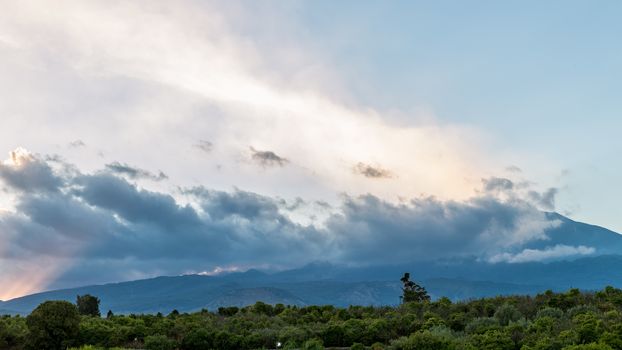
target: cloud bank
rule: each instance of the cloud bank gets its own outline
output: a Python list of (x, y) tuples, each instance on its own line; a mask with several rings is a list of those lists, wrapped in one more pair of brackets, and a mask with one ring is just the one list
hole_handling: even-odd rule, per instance
[[(591, 253), (589, 248), (556, 247), (546, 252), (519, 250), (522, 245), (535, 240), (547, 240), (546, 231), (561, 224), (549, 218), (528, 198), (493, 196), (489, 190), (464, 201), (444, 201), (429, 196), (393, 204), (373, 195), (344, 196), (339, 207), (333, 208), (322, 223), (302, 224), (291, 216), (307, 203), (299, 198), (291, 205), (281, 199), (241, 190), (221, 191), (199, 186), (184, 188), (174, 193), (147, 190), (114, 172), (106, 171), (82, 172), (74, 166), (21, 150), (12, 153), (11, 158), (0, 166), (0, 178), (7, 192), (16, 196), (15, 208), (0, 214), (0, 238), (4, 243), (0, 256), (3, 268), (0, 273), (0, 283), (24, 286), (17, 292), (31, 292), (42, 288), (138, 278), (162, 274), (173, 274), (255, 267), (277, 267), (294, 266), (317, 260), (326, 260), (350, 264), (388, 264), (451, 257), (476, 257), (495, 262), (520, 262), (567, 255)], [(509, 184), (495, 180), (506, 192)], [(491, 179), (483, 187), (490, 187)]]

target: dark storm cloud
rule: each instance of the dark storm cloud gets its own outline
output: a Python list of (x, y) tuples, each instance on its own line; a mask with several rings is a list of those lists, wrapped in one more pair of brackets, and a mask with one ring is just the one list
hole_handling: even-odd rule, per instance
[(290, 162), (289, 160), (278, 155), (272, 151), (263, 151), (257, 150), (252, 147), (250, 147), (252, 159), (259, 164), (264, 167), (271, 166), (283, 166)]
[[(58, 173), (42, 159), (32, 156), (18, 164), (1, 167), (5, 184), (17, 194), (16, 213), (0, 213), (0, 237), (7, 247), (4, 258), (29, 259), (43, 255), (74, 262), (59, 281), (82, 281), (85, 275), (97, 276), (99, 268), (106, 271), (98, 282), (125, 279), (131, 277), (210, 270), (217, 266), (299, 265), (316, 260), (329, 260), (354, 264), (393, 263), (445, 257), (472, 256), (484, 258), (509, 251), (515, 253), (525, 243), (546, 238), (546, 230), (557, 225), (527, 200), (501, 201), (488, 192), (463, 202), (443, 201), (432, 198), (423, 198), (395, 204), (370, 195), (358, 197), (345, 197), (341, 205), (333, 206), (323, 205), (329, 214), (328, 220), (320, 226), (299, 224), (289, 217), (290, 205), (280, 199), (240, 190), (229, 192), (213, 190), (200, 186), (180, 191), (192, 205), (184, 204), (169, 194), (142, 189), (123, 178), (104, 172), (85, 174), (78, 171)], [(483, 184), (493, 190), (512, 188), (504, 181), (489, 179)], [(36, 183), (38, 191), (23, 191)], [(29, 178), (26, 182), (15, 182), (15, 178)], [(551, 200), (545, 195), (537, 199), (546, 202)], [(299, 200), (292, 205), (304, 205)]]
[(368, 178), (380, 179), (385, 178), (392, 178), (393, 174), (390, 171), (377, 166), (374, 166), (360, 162), (354, 167), (355, 173), (362, 175)]
[(146, 170), (130, 166), (129, 165), (117, 162), (112, 162), (114, 163), (106, 164), (106, 169), (113, 173), (127, 176), (132, 179), (147, 179), (155, 181), (161, 181), (169, 178), (168, 176), (161, 171), (157, 174), (152, 173)]

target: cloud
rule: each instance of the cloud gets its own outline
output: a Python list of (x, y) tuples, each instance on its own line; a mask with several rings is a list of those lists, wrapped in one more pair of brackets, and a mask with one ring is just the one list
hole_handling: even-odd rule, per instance
[[(495, 163), (482, 130), (459, 124), (437, 122), (433, 115), (398, 117), (392, 111), (373, 109), (348, 91), (330, 56), (314, 49), (314, 43), (300, 30), (296, 6), (284, 5), (229, 6), (219, 2), (177, 2), (157, 1), (153, 4), (119, 2), (112, 4), (68, 0), (55, 5), (55, 11), (43, 10), (34, 0), (6, 3), (5, 12), (13, 14), (11, 21), (0, 21), (0, 32), (15, 45), (4, 47), (0, 59), (0, 87), (17, 97), (0, 101), (3, 126), (0, 132), (0, 146), (7, 148), (19, 143), (43, 152), (71, 140), (78, 132), (93, 152), (102, 151), (108, 160), (119, 160), (148, 169), (158, 169), (186, 185), (211, 182), (221, 189), (237, 186), (280, 196), (288, 195), (325, 200), (343, 191), (353, 194), (373, 193), (385, 199), (431, 193), (446, 199), (467, 198), (478, 181)], [(382, 159), (382, 167), (397, 175), (390, 181), (373, 181), (352, 170), (352, 166), (365, 159)], [(269, 172), (259, 173), (245, 162), (236, 161), (236, 155), (250, 144), (266, 153), (248, 156), (256, 165), (282, 167), (278, 180)], [(223, 167), (206, 169), (195, 165), (205, 161), (203, 152), (182, 152), (194, 140), (206, 140), (216, 146), (210, 153), (210, 161)], [(99, 160), (86, 150), (65, 155), (86, 169), (97, 169)], [(45, 132), (23, 133), (34, 125)], [(279, 30), (271, 30), (264, 23), (279, 23)], [(296, 163), (295, 167), (285, 167), (285, 160)], [(34, 95), (39, 103), (29, 103)]]
[(194, 146), (199, 149), (206, 153), (210, 153), (212, 151), (213, 147), (213, 143), (209, 141), (205, 140), (198, 140), (200, 141), (196, 144)]
[(327, 223), (327, 227), (336, 237), (335, 243), (345, 261), (367, 261), (371, 263), (391, 263), (452, 257), (483, 256), (534, 241), (547, 239), (546, 231), (556, 227), (561, 223), (549, 219), (534, 207), (523, 201), (504, 202), (489, 196), (475, 197), (463, 202), (438, 200), (432, 197), (414, 199), (405, 204), (392, 204), (370, 195), (354, 198), (347, 198), (342, 208), (342, 214), (332, 216)]
[(126, 176), (132, 179), (147, 179), (155, 181), (160, 181), (168, 179), (168, 176), (161, 171), (157, 175), (150, 172), (146, 170), (130, 166), (129, 165), (117, 162), (112, 162), (114, 163), (106, 164), (106, 169), (111, 172), (117, 174)]
[[(291, 205), (282, 199), (242, 190), (222, 191), (200, 186), (184, 188), (174, 196), (165, 192), (148, 190), (110, 172), (54, 171), (46, 157), (31, 155), (16, 156), (15, 161), (21, 166), (11, 168), (13, 178), (27, 178), (33, 164), (44, 170), (39, 177), (56, 179), (38, 191), (25, 191), (23, 182), (3, 181), (16, 198), (14, 210), (0, 213), (0, 238), (5, 243), (0, 252), (0, 260), (8, 262), (0, 272), (0, 283), (19, 284), (22, 291), (35, 291), (48, 286), (60, 287), (88, 283), (97, 283), (166, 274), (212, 271), (220, 267), (294, 266), (321, 259), (352, 264), (385, 264), (453, 257), (475, 257), (491, 261), (518, 261), (540, 256), (567, 253), (567, 249), (556, 248), (551, 252), (526, 251), (515, 254), (527, 243), (548, 240), (547, 231), (561, 225), (558, 220), (550, 219), (527, 199), (515, 197), (503, 199), (484, 192), (465, 201), (447, 201), (429, 197), (417, 198), (395, 204), (372, 195), (345, 196), (340, 204), (333, 206), (321, 203), (310, 215), (323, 214), (326, 219), (316, 223), (313, 218), (304, 224), (291, 218), (307, 208), (303, 199), (295, 199)], [(16, 268), (37, 270), (39, 257), (45, 257), (47, 277), (27, 288), (23, 279), (15, 279)], [(48, 183), (52, 180), (32, 180), (31, 183)]]
[(535, 191), (529, 191), (529, 196), (531, 200), (535, 202), (541, 207), (546, 210), (553, 211), (555, 208), (555, 200), (558, 193), (558, 188), (550, 188), (542, 193)]
[(505, 168), (506, 171), (510, 173), (514, 173), (519, 174), (517, 173), (522, 173), (522, 169), (519, 167), (514, 165), (510, 165)]
[(525, 249), (517, 254), (505, 253), (498, 254), (490, 257), (489, 261), (493, 263), (505, 262), (512, 263), (536, 262), (564, 258), (575, 257), (577, 256), (594, 254), (597, 250), (592, 247), (581, 246), (556, 245), (542, 250), (534, 249)]
[(497, 192), (512, 191), (514, 188), (514, 184), (511, 180), (504, 178), (493, 177), (482, 180), (483, 184), (484, 191), (489, 192)]
[(483, 191), (487, 194), (512, 200), (517, 199), (526, 200), (530, 202), (535, 206), (543, 210), (551, 211), (555, 211), (555, 203), (556, 197), (559, 192), (558, 188), (549, 188), (542, 192), (533, 189), (533, 184), (525, 181), (517, 184), (510, 179), (497, 177), (489, 177), (491, 178), (482, 179)]
[(377, 166), (373, 166), (360, 162), (353, 168), (355, 172), (364, 176), (368, 178), (380, 179), (385, 178), (392, 178), (393, 174), (390, 171)]
[(252, 159), (262, 166), (264, 167), (271, 166), (283, 166), (290, 162), (288, 159), (281, 157), (272, 151), (263, 151), (257, 150), (250, 146), (251, 154)]
[(27, 192), (55, 192), (62, 184), (61, 178), (56, 175), (51, 167), (46, 162), (27, 151), (20, 148), (10, 153), (10, 158), (4, 162), (0, 163), (0, 178), (9, 186), (16, 190)]
[(83, 141), (78, 139), (78, 140), (73, 141), (69, 143), (69, 147), (74, 148), (85, 147), (86, 145)]

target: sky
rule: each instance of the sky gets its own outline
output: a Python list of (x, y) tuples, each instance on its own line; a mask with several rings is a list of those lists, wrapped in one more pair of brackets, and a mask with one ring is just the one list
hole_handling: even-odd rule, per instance
[(319, 260), (352, 265), (399, 263), (423, 259), (469, 256), (493, 263), (530, 261), (592, 253), (589, 247), (556, 246), (537, 252), (522, 249), (527, 242), (547, 239), (546, 231), (561, 224), (543, 213), (552, 211), (622, 233), (617, 201), (622, 191), (616, 184), (622, 174), (619, 95), (622, 69), (619, 16), (622, 6), (618, 1), (532, 1), (510, 2), (486, 1), (175, 1), (59, 1), (52, 3), (3, 0), (0, 21), (0, 151), (0, 255), (0, 300), (47, 289), (187, 273), (211, 274), (252, 268), (284, 269)]

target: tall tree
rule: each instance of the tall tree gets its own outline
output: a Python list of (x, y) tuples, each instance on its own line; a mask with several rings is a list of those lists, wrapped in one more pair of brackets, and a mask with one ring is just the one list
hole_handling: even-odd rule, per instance
[(73, 345), (78, 334), (80, 318), (76, 306), (66, 301), (46, 301), (38, 306), (27, 318), (26, 322), (29, 332), (28, 348), (35, 350), (63, 350)]
[(425, 289), (425, 288), (410, 280), (410, 273), (406, 272), (400, 280), (403, 284), (403, 289), (402, 287), (403, 294), (402, 299), (403, 303), (412, 302), (422, 302), (429, 301), (430, 297)]
[(100, 300), (96, 297), (89, 294), (87, 294), (80, 296), (78, 294), (76, 302), (78, 308), (79, 314), (82, 315), (93, 316), (97, 317), (101, 316), (99, 308)]

